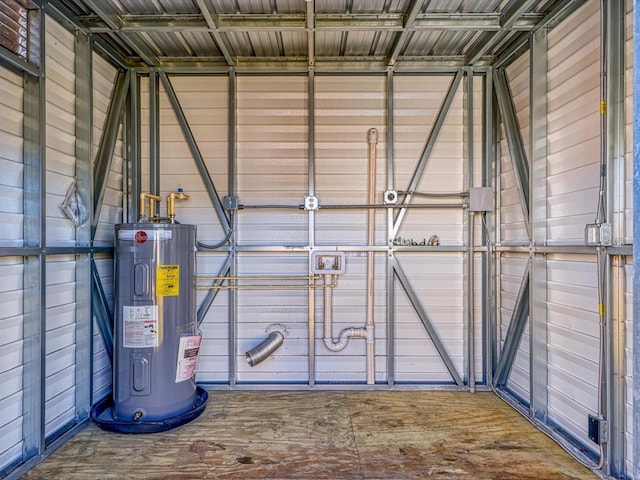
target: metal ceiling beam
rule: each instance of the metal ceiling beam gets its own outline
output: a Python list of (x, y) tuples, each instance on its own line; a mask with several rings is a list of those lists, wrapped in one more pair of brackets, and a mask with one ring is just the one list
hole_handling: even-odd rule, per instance
[[(87, 15), (78, 17), (82, 26), (94, 33), (103, 33), (115, 30), (123, 32), (156, 32), (201, 31), (214, 30), (220, 32), (272, 31), (303, 30), (308, 28), (306, 14), (215, 14), (209, 11), (203, 0), (195, 0), (202, 14), (130, 14), (113, 17), (108, 21), (100, 15)], [(425, 13), (407, 17), (413, 21), (408, 25), (402, 13), (375, 14), (371, 13), (347, 13), (343, 14), (323, 13), (315, 13), (315, 29), (330, 31), (351, 31), (355, 30), (376, 31), (462, 30), (485, 31), (499, 31), (504, 29), (499, 13)], [(538, 14), (524, 14), (517, 18), (511, 28), (515, 30), (531, 31), (545, 18)]]
[(228, 65), (232, 66), (235, 65), (234, 59), (230, 52), (232, 50), (228, 44), (226, 38), (221, 35), (218, 30), (218, 25), (215, 16), (215, 12), (211, 12), (203, 0), (196, 0), (197, 6), (203, 16), (207, 26), (216, 44), (218, 49), (224, 57)]
[(105, 9), (105, 2), (101, 2), (97, 0), (84, 0), (85, 4), (98, 15), (100, 19), (104, 21), (110, 29), (116, 33), (130, 46), (143, 61), (149, 65), (158, 65), (158, 60), (156, 56), (151, 50), (136, 34), (128, 33), (122, 31), (124, 24), (120, 17), (116, 14), (110, 12)]
[(539, 1), (537, 0), (527, 0), (519, 2), (512, 2), (512, 6), (510, 10), (505, 11), (501, 16), (501, 30), (488, 34), (486, 39), (475, 47), (468, 55), (468, 64), (472, 65), (478, 61), (500, 42), (506, 34), (520, 19), (525, 13), (529, 9)]
[(389, 56), (388, 65), (392, 67), (394, 66), (401, 52), (411, 33), (408, 29), (411, 29), (424, 3), (424, 0), (412, 0), (411, 3), (403, 20), (403, 26), (404, 30), (398, 34), (395, 40)]
[[(530, 32), (535, 33), (543, 28), (550, 29), (565, 19), (575, 11), (586, 3), (586, 0), (562, 0), (556, 4), (552, 10), (544, 14), (540, 20)], [(530, 35), (526, 32), (520, 32), (509, 44), (502, 47), (496, 54), (497, 60), (494, 66), (500, 68), (505, 68), (528, 49)]]

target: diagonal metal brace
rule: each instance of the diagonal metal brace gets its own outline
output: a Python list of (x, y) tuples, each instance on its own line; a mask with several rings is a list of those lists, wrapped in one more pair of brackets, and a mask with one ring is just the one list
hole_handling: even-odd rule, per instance
[[(406, 191), (409, 192), (404, 198), (403, 205), (407, 205), (412, 201), (413, 194), (419, 183), (430, 156), (435, 145), (454, 98), (464, 74), (464, 70), (459, 70), (454, 77), (436, 118), (435, 122), (430, 132), (419, 161), (414, 172), (409, 185)], [(397, 235), (407, 210), (406, 208), (401, 208), (396, 217), (393, 227), (391, 238), (395, 238)]]
[[(207, 314), (217, 295), (221, 290), (217, 288), (212, 288), (208, 290), (207, 294), (198, 308), (197, 313), (197, 324), (200, 326)], [(221, 268), (217, 276), (222, 277), (229, 275), (233, 256), (230, 254)], [(216, 280), (213, 286), (220, 286), (225, 280)]]
[(108, 180), (108, 176), (111, 166), (116, 143), (121, 122), (128, 93), (131, 73), (129, 69), (126, 73), (121, 71), (118, 74), (105, 121), (104, 128), (96, 156), (94, 171), (94, 179), (93, 183), (94, 195), (93, 201), (94, 205), (94, 216), (92, 220), (92, 237), (93, 237), (99, 221), (102, 206)]
[(105, 348), (108, 354), (109, 360), (113, 365), (114, 323), (113, 316), (109, 310), (107, 298), (103, 288), (100, 276), (93, 258), (91, 260), (92, 294), (92, 304), (98, 327), (103, 339)]
[(529, 304), (530, 296), (529, 281), (531, 264), (531, 260), (529, 259), (520, 287), (518, 295), (507, 332), (496, 370), (493, 377), (496, 387), (505, 387), (515, 360), (529, 314)]
[(494, 69), (494, 82), (497, 99), (505, 131), (508, 146), (517, 182), (524, 219), (528, 233), (531, 234), (531, 228), (529, 215), (530, 207), (530, 198), (529, 167), (526, 153), (512, 97), (504, 69)]
[(228, 232), (230, 228), (229, 220), (225, 212), (219, 196), (212, 181), (203, 157), (198, 147), (194, 136), (190, 128), (185, 115), (181, 107), (174, 89), (173, 88), (168, 77), (165, 72), (160, 72), (159, 77), (164, 87), (170, 102), (175, 113), (201, 177), (219, 219), (226, 232)]
[(434, 346), (441, 357), (450, 374), (458, 386), (464, 386), (464, 382), (460, 376), (432, 324), (417, 295), (411, 286), (409, 281), (395, 258), (393, 260), (393, 269), (395, 274), (413, 306), (417, 314), (434, 345)]

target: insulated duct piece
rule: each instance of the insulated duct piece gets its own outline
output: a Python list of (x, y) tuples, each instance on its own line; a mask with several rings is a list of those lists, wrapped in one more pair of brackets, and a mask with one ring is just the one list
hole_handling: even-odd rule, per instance
[(284, 336), (280, 331), (275, 331), (270, 333), (265, 340), (245, 353), (245, 357), (248, 364), (252, 367), (256, 366), (263, 361), (278, 349), (283, 344)]

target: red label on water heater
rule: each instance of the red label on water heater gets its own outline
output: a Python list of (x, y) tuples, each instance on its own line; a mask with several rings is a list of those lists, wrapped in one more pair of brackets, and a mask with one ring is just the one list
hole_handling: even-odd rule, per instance
[(135, 235), (135, 240), (136, 242), (141, 244), (146, 242), (147, 240), (147, 233), (144, 231), (137, 231)]

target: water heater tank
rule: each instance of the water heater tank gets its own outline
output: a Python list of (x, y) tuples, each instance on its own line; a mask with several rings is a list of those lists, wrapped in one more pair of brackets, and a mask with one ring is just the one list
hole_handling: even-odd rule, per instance
[(113, 417), (117, 420), (138, 422), (163, 420), (186, 412), (193, 408), (196, 401), (195, 373), (201, 337), (197, 326), (195, 285), (196, 263), (196, 226), (171, 223), (141, 222), (116, 226), (115, 276), (116, 288), (114, 341), (114, 368)]

